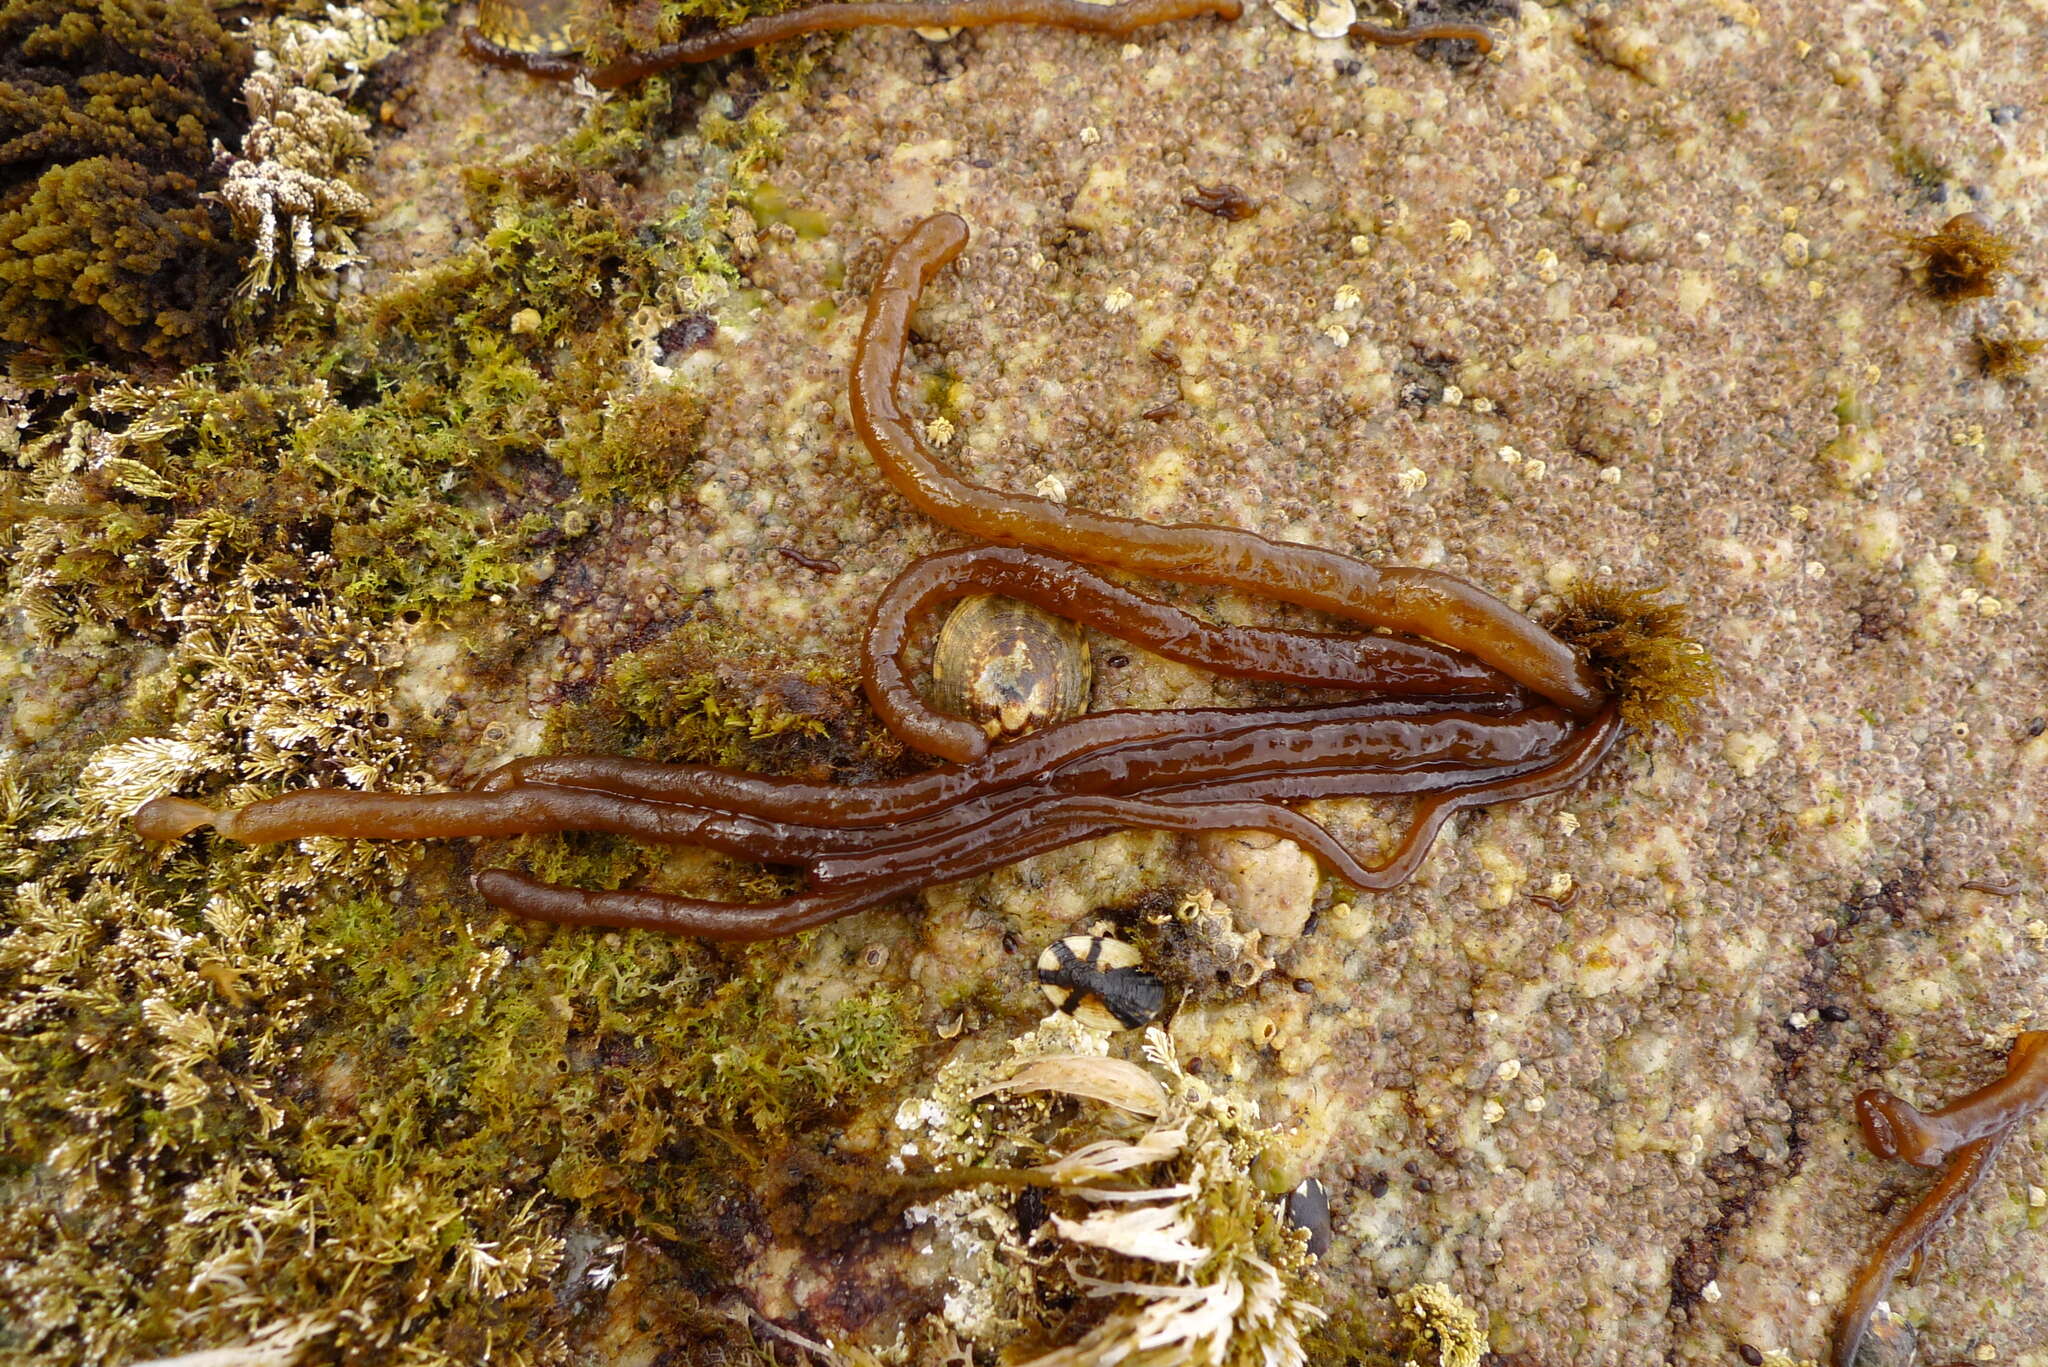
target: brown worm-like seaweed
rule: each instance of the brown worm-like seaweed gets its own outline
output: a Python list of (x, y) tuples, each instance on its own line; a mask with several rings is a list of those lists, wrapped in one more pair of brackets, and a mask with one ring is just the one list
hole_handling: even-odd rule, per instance
[(1880, 1157), (1897, 1158), (1921, 1167), (1940, 1167), (1955, 1149), (2017, 1124), (2048, 1104), (2048, 1031), (2027, 1031), (2018, 1035), (2009, 1052), (2007, 1070), (2001, 1078), (1931, 1112), (1922, 1112), (1883, 1089), (1867, 1089), (1855, 1098), (1855, 1111), (1869, 1149)]
[(1470, 657), (1431, 643), (1398, 637), (1212, 625), (1179, 608), (1121, 586), (1076, 561), (1021, 547), (979, 546), (935, 554), (913, 562), (876, 601), (865, 643), (863, 685), (872, 706), (891, 732), (918, 749), (958, 761), (971, 761), (988, 749), (988, 736), (974, 722), (934, 712), (921, 701), (903, 669), (910, 625), (941, 602), (974, 593), (996, 593), (1028, 601), (1052, 613), (1084, 623), (1170, 659), (1234, 676), (1302, 685), (1448, 697), (1463, 694), (1498, 694), (1513, 686), (1505, 676)]
[(848, 3), (816, 4), (707, 31), (592, 67), (576, 55), (559, 52), (528, 52), (495, 42), (472, 27), (463, 35), (468, 52), (478, 60), (550, 79), (573, 79), (581, 75), (600, 89), (617, 88), (684, 65), (699, 64), (795, 36), (868, 27), (919, 28), (963, 28), (1013, 24), (1033, 24), (1124, 37), (1141, 28), (1208, 15), (1232, 21), (1242, 14), (1241, 0), (1125, 0), (1109, 6), (1077, 0), (853, 0)]
[[(1303, 844), (1335, 875), (1364, 890), (1385, 890), (1406, 881), (1422, 863), (1443, 823), (1459, 809), (1527, 799), (1571, 786), (1599, 764), (1621, 732), (1612, 711), (1577, 733), (1571, 744), (1540, 766), (1493, 774), (1434, 771), (1425, 778), (1418, 774), (1396, 789), (1385, 776), (1363, 768), (1312, 774), (1279, 773), (1259, 778), (1144, 791), (1152, 819), (1091, 821), (1092, 813), (1079, 805), (1024, 814), (1009, 824), (1017, 830), (1016, 840), (975, 852), (977, 859), (1001, 852), (990, 868), (1112, 832), (1120, 826), (1149, 826), (1168, 830), (1191, 829), (1158, 821), (1160, 812), (1267, 809), (1267, 817), (1246, 821), (1242, 828), (1266, 830)], [(1279, 806), (1277, 802), (1384, 794), (1395, 791), (1422, 794), (1406, 830), (1386, 859), (1370, 867), (1351, 857), (1322, 827)], [(819, 873), (839, 881), (882, 871), (870, 860), (821, 860)], [(1239, 829), (1230, 820), (1198, 829)], [(1031, 815), (1051, 819), (1032, 824)], [(1271, 813), (1295, 817), (1293, 823)]]
[[(1300, 842), (1335, 875), (1366, 889), (1388, 888), (1414, 874), (1444, 822), (1459, 809), (1536, 797), (1579, 781), (1603, 760), (1621, 734), (1623, 701), (1606, 701), (1571, 648), (1489, 596), (1444, 574), (1375, 568), (1331, 552), (1211, 526), (1163, 526), (1067, 510), (1041, 499), (1006, 497), (956, 479), (919, 446), (893, 396), (916, 291), (965, 243), (965, 224), (943, 214), (920, 223), (889, 259), (860, 339), (852, 380), (855, 423), (878, 463), (913, 502), (956, 526), (1012, 544), (944, 553), (915, 563), (882, 596), (865, 642), (869, 688), (883, 721), (900, 736), (964, 763), (859, 787), (593, 756), (523, 759), (494, 770), (467, 793), (383, 794), (319, 790), (286, 794), (223, 812), (177, 796), (155, 799), (134, 815), (138, 834), (165, 842), (209, 823), (225, 838), (252, 843), (318, 835), (354, 838), (437, 838), (589, 830), (705, 846), (766, 863), (807, 867), (807, 888), (778, 902), (734, 904), (646, 891), (572, 892), (492, 869), (477, 884), (492, 903), (544, 919), (743, 939), (791, 933), (907, 894), (1131, 826), (1181, 832), (1257, 828)], [(971, 591), (1017, 595), (1177, 659), (1248, 677), (1372, 692), (1373, 697), (1312, 707), (1114, 712), (1075, 718), (993, 749), (973, 724), (929, 712), (904, 678), (900, 660), (911, 621), (938, 601)], [(1102, 566), (1256, 591), (1432, 640), (1213, 625), (1053, 552), (1071, 552)], [(1405, 831), (1380, 863), (1366, 863), (1288, 802), (1405, 793), (1418, 799)]]
[(1500, 781), (1468, 780), (1464, 787), (1425, 798), (1390, 855), (1378, 865), (1359, 864), (1316, 824), (1272, 803), (1228, 799), (1214, 792), (1191, 791), (1188, 801), (1092, 797), (1063, 799), (1056, 805), (1012, 816), (993, 837), (986, 828), (949, 840), (940, 859), (927, 847), (901, 852), (883, 867), (840, 870), (832, 883), (778, 901), (737, 905), (644, 890), (594, 891), (567, 889), (495, 868), (478, 874), (475, 886), (487, 902), (517, 913), (562, 924), (643, 928), (724, 940), (768, 939), (826, 923), (941, 882), (955, 881), (1114, 830), (1136, 826), (1176, 832), (1261, 828), (1310, 844), (1319, 854), (1339, 854), (1345, 870), (1367, 888), (1391, 887), (1413, 874), (1447, 816), (1464, 807), (1518, 800), (1559, 790), (1583, 778), (1604, 758), (1622, 729), (1613, 710), (1579, 732), (1564, 754), (1539, 771)]
[[(750, 814), (790, 823), (859, 826), (909, 821), (994, 791), (1057, 775), (1082, 762), (1130, 764), (1134, 752), (1148, 754), (1161, 745), (1225, 744), (1243, 735), (1312, 722), (1325, 727), (1423, 715), (1444, 709), (1444, 702), (1403, 698), (1347, 703), (1318, 708), (1144, 710), (1103, 712), (1079, 717), (994, 748), (979, 761), (855, 787), (696, 766), (598, 756), (552, 756), (514, 760), (485, 775), (475, 786), (485, 792), (534, 785), (568, 787)], [(1509, 715), (1527, 705), (1525, 699), (1509, 698), (1459, 698), (1456, 707), (1468, 717)], [(175, 838), (182, 830), (150, 838)]]
[(1831, 1344), (1830, 1367), (1852, 1367), (1876, 1306), (1889, 1284), (1909, 1262), (1916, 1263), (1928, 1242), (1979, 1185), (2005, 1143), (2022, 1123), (2048, 1104), (2048, 1031), (2025, 1031), (2014, 1038), (2003, 1077), (1931, 1113), (1921, 1113), (1887, 1092), (1871, 1088), (1856, 1097), (1855, 1110), (1867, 1146), (1877, 1157), (1898, 1158), (1922, 1166), (1945, 1166), (1939, 1180), (1905, 1215), (1860, 1268), (1844, 1304)]
[[(696, 843), (754, 859), (785, 863), (924, 845), (960, 829), (975, 829), (1016, 807), (1069, 798), (1133, 796), (1151, 792), (1255, 782), (1264, 774), (1295, 780), (1324, 778), (1350, 795), (1416, 793), (1515, 774), (1550, 761), (1572, 732), (1552, 708), (1502, 718), (1463, 713), (1389, 718), (1369, 706), (1335, 718), (1315, 710), (1288, 714), (1285, 723), (1191, 739), (1177, 733), (1143, 744), (1108, 747), (1049, 769), (976, 785), (950, 784), (939, 798), (917, 778), (861, 789), (840, 789), (837, 812), (794, 801), (766, 804), (767, 815), (612, 790), (527, 783), (454, 793), (398, 794), (319, 789), (283, 794), (220, 813), (178, 797), (157, 799), (136, 814), (135, 827), (149, 839), (171, 839), (206, 824), (239, 843), (264, 843), (312, 837), (403, 839), (512, 836), (586, 829), (668, 843)], [(677, 789), (694, 777), (709, 786), (737, 776), (717, 769), (672, 766)], [(889, 817), (855, 824), (838, 814), (863, 805), (882, 808)], [(919, 795), (915, 803), (890, 800), (893, 788)]]
[(1877, 1247), (1853, 1280), (1831, 1343), (1829, 1367), (1854, 1367), (1858, 1350), (1880, 1299), (1889, 1285), (1979, 1186), (2012, 1132), (2004, 1130), (1972, 1142), (1953, 1152), (1937, 1183), (1914, 1204)]
[(1489, 55), (1494, 45), (1493, 37), (1487, 29), (1474, 25), (1446, 23), (1399, 29), (1391, 29), (1356, 21), (1346, 30), (1349, 37), (1385, 46), (1408, 46), (1434, 40), (1464, 40), (1475, 44), (1479, 56)]
[(1471, 655), (1580, 716), (1595, 715), (1607, 700), (1591, 668), (1569, 646), (1489, 594), (1449, 575), (1424, 569), (1377, 567), (1330, 550), (1270, 539), (1243, 530), (1196, 524), (1160, 524), (1069, 508), (1045, 497), (1003, 493), (970, 482), (949, 471), (925, 446), (897, 395), (912, 313), (926, 284), (965, 247), (969, 228), (957, 214), (940, 213), (920, 221), (892, 250), (875, 285), (855, 353), (851, 409), (854, 426), (887, 479), (920, 511), (954, 529), (1000, 545), (1027, 545), (1102, 566), (1166, 579), (1245, 590), (1449, 645)]

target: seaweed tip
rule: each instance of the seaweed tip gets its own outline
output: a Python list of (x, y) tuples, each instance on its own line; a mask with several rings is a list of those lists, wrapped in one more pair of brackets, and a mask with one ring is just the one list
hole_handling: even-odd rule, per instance
[(1995, 230), (1981, 214), (1961, 212), (1948, 220), (1936, 233), (1925, 235), (1900, 234), (1902, 242), (1923, 257), (1922, 287), (1930, 297), (1945, 305), (1992, 295), (1995, 282), (2016, 251), (2016, 244)]
[(1719, 669), (1705, 645), (1687, 634), (1688, 610), (1685, 602), (1665, 600), (1663, 585), (1641, 590), (1596, 583), (1575, 585), (1549, 630), (1583, 653), (1602, 686), (1618, 699), (1624, 723), (1642, 735), (1666, 725), (1681, 737), (1687, 735), (1700, 704), (1711, 695), (1719, 679)]

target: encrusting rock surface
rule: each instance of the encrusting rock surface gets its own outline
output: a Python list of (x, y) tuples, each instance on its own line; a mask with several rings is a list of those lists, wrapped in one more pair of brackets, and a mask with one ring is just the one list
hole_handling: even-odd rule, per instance
[[(389, 698), (366, 779), (461, 783), (511, 755), (580, 745), (856, 776), (904, 763), (846, 688), (868, 605), (912, 557), (957, 542), (887, 488), (849, 426), (845, 381), (867, 293), (887, 247), (918, 216), (957, 211), (974, 235), (919, 308), (907, 381), (932, 446), (976, 482), (1156, 521), (1210, 521), (1464, 577), (1540, 618), (1576, 584), (1667, 588), (1722, 672), (1688, 734), (1630, 743), (1576, 790), (1454, 818), (1411, 884), (1373, 895), (1303, 876), (1290, 847), (1134, 833), (1063, 850), (767, 951), (724, 951), (507, 922), (468, 897), (453, 849), (378, 853), (379, 912), (321, 913), (322, 879), (295, 875), (277, 905), (309, 927), (275, 984), (250, 968), (237, 1005), (302, 994), (278, 1047), (235, 1064), (332, 1153), (283, 1149), (243, 1186), (316, 1200), (365, 1132), (399, 1156), (367, 1005), (412, 1011), (382, 925), (419, 924), (404, 953), (461, 957), (441, 1022), (402, 1017), (454, 1058), (490, 1032), (536, 1031), (534, 1083), (465, 1063), (418, 1093), (453, 1154), (480, 1132), (502, 1147), (434, 1169), (422, 1191), (466, 1215), (364, 1267), (439, 1257), (517, 1193), (524, 1264), (452, 1263), (386, 1338), (354, 1340), (317, 1235), (288, 1297), (176, 1321), (176, 1298), (111, 1361), (219, 1346), (295, 1317), (305, 1343), (361, 1354), (432, 1331), (431, 1348), (625, 1363), (746, 1332), (795, 1361), (984, 1361), (1024, 1338), (1038, 1355), (1082, 1335), (1016, 1310), (1018, 1249), (904, 1229), (912, 1190), (844, 1195), (871, 1174), (918, 1175), (917, 1135), (967, 1104), (932, 1088), (1006, 1057), (1042, 1013), (1034, 956), (1059, 935), (1117, 929), (1163, 962), (1170, 1069), (1255, 1109), (1273, 1196), (1314, 1174), (1329, 1187), (1330, 1247), (1306, 1279), (1328, 1313), (1386, 1335), (1309, 1361), (1396, 1362), (1450, 1341), (1398, 1327), (1415, 1304), (1472, 1307), (1500, 1367), (1817, 1360), (1858, 1262), (1932, 1178), (1864, 1151), (1849, 1098), (1881, 1085), (1927, 1109), (1999, 1076), (2007, 1047), (2048, 1005), (2048, 413), (2041, 376), (1987, 376), (1976, 338), (2048, 336), (2048, 12), (2040, 5), (1676, 2), (1494, 8), (1495, 51), (1479, 61), (1316, 38), (1264, 7), (1113, 39), (1032, 28), (860, 32), (677, 75), (666, 119), (631, 123), (632, 100), (469, 64), (452, 26), (408, 37), (356, 98), (374, 134), (344, 292), (373, 298), (526, 227), (476, 214), (475, 166), (623, 226), (590, 316), (557, 333), (552, 292), (481, 318), (552, 382), (564, 348), (600, 336), (619, 361), (461, 498), (554, 518), (511, 573), (450, 608), (358, 605), (380, 644), (351, 670), (340, 646), (308, 669), (324, 689)], [(1930, 1360), (2048, 1364), (2048, 1124), (2034, 1120), (1891, 1303)], [(141, 610), (105, 621), (11, 625), (12, 749), (31, 780), (174, 727), (207, 663)], [(65, 1361), (56, 1287), (102, 1315), (155, 1293), (92, 1282), (54, 1212), (84, 1196), (61, 1145), (87, 1133), (104, 1185), (119, 1153), (187, 1154), (153, 1201), (201, 1181), (210, 1151), (177, 1149), (175, 1104), (125, 1138), (55, 1101), (11, 1125), (0, 1181), (17, 1220), (0, 1257), (3, 1350)], [(45, 974), (0, 947), (10, 1031), (66, 1020), (33, 1057), (0, 1044), (0, 1106), (93, 1042)], [(1095, 637), (1095, 708), (1184, 706), (1272, 697)], [(1985, 298), (1931, 299), (1912, 240), (1975, 212), (2013, 251)], [(202, 774), (254, 786), (348, 780), (319, 759), (240, 768), (237, 733), (187, 731), (139, 801)], [(738, 877), (716, 862), (528, 841), (529, 863), (550, 876)], [(560, 475), (600, 469), (613, 431), (672, 443), (659, 477)], [(1323, 804), (1318, 817), (1369, 851), (1404, 813), (1365, 802)], [(605, 117), (655, 140), (629, 176), (588, 172)], [(1, 391), (28, 452), (57, 409), (20, 381)], [(1229, 622), (1308, 617), (1189, 589), (1180, 601)], [(461, 1317), (484, 1290), (529, 1297), (487, 1332)], [(1256, 209), (1240, 219), (1183, 202), (1227, 184)], [(24, 850), (85, 828), (14, 816)], [(207, 899), (188, 890), (161, 934), (190, 934)], [(586, 162), (531, 160), (584, 130)], [(789, 1049), (768, 1062), (739, 1049), (758, 1029)], [(630, 255), (666, 232), (661, 274)], [(369, 1042), (322, 1049), (336, 1020)], [(1107, 1053), (1143, 1062), (1136, 1031)]]

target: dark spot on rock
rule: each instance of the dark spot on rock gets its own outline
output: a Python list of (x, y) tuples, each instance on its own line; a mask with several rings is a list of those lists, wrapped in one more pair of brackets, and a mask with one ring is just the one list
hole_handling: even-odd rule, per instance
[(1194, 191), (1183, 195), (1181, 201), (1185, 207), (1206, 212), (1230, 221), (1241, 221), (1256, 215), (1258, 207), (1243, 190), (1229, 183), (1210, 186), (1197, 186)]
[(715, 319), (706, 314), (687, 314), (668, 324), (657, 335), (657, 341), (662, 351), (662, 360), (665, 365), (673, 358), (708, 346), (715, 338), (718, 328)]
[(1044, 1194), (1040, 1188), (1033, 1186), (1024, 1188), (1016, 1199), (1013, 1211), (1020, 1239), (1028, 1244), (1036, 1231), (1046, 1222), (1048, 1215)]

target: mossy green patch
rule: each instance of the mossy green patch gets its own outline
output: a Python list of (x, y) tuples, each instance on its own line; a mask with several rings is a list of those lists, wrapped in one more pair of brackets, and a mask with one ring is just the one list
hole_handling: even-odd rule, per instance
[[(515, 650), (549, 560), (593, 523), (584, 500), (670, 488), (694, 456), (695, 397), (636, 371), (635, 327), (680, 281), (729, 277), (717, 233), (757, 141), (721, 148), (691, 203), (662, 218), (637, 217), (622, 186), (669, 112), (651, 90), (595, 109), (577, 135), (517, 166), (470, 177), (475, 236), (440, 263), (327, 309), (301, 298), (215, 365), (144, 383), (87, 370), (56, 394), (0, 389), (9, 468), (0, 477), (0, 548), (31, 632), (2, 626), (24, 759), (0, 779), (0, 1249), (0, 1357), (36, 1362), (123, 1361), (246, 1343), (347, 1362), (558, 1362), (590, 1287), (568, 1284), (570, 1230), (674, 1240), (676, 1256), (723, 1262), (748, 1210), (845, 1118), (880, 1104), (917, 1047), (915, 999), (902, 989), (799, 995), (784, 983), (802, 943), (729, 955), (652, 936), (549, 931), (479, 910), (451, 853), (322, 841), (247, 850), (201, 836), (158, 851), (122, 824), (141, 799), (174, 789), (237, 801), (308, 783), (422, 787), (431, 720), (406, 722), (392, 695), (410, 614), (426, 614)], [(866, 754), (844, 685), (704, 662), (675, 689), (659, 671), (689, 651), (627, 671), (582, 713), (647, 752), (697, 751), (792, 768)], [(653, 862), (643, 850), (595, 837), (562, 842), (554, 868), (602, 884)]]
[(27, 470), (5, 476), (16, 499), (39, 517), (14, 564), (15, 586), (52, 630), (90, 621), (142, 622), (162, 605), (167, 581), (223, 574), (247, 564), (323, 588), (373, 613), (431, 609), (518, 590), (531, 579), (530, 563), (562, 537), (556, 510), (567, 494), (549, 457), (559, 450), (591, 496), (672, 481), (695, 454), (696, 398), (672, 389), (624, 399), (613, 417), (608, 409), (627, 350), (626, 321), (680, 262), (694, 268), (702, 252), (679, 225), (632, 225), (614, 205), (527, 198), (506, 178), (474, 177), (473, 210), (488, 229), (466, 250), (379, 293), (345, 302), (332, 326), (301, 314), (274, 344), (242, 352), (168, 386), (107, 388), (83, 403), (76, 424), (26, 444)]
[(773, 647), (706, 607), (647, 647), (619, 657), (586, 698), (557, 710), (550, 719), (549, 750), (619, 754), (637, 758), (778, 772), (869, 769), (900, 757), (902, 747), (878, 727), (859, 699), (853, 672), (848, 664), (813, 664), (792, 671)]
[[(586, 1218), (701, 1242), (720, 1238), (706, 1214), (707, 1196), (740, 1199), (806, 1131), (848, 1105), (868, 1101), (906, 1065), (917, 1040), (910, 997), (890, 988), (807, 1008), (780, 995), (779, 982), (800, 951), (780, 945), (748, 949), (728, 963), (699, 944), (649, 935), (559, 934), (518, 925), (476, 928), (473, 912), (436, 903), (407, 913), (378, 900), (340, 905), (313, 921), (315, 937), (339, 951), (330, 986), (335, 1007), (360, 1023), (351, 1031), (329, 1021), (307, 1043), (309, 1072), (318, 1077), (337, 1067), (399, 1092), (383, 1110), (426, 1116), (460, 1134), (478, 1184), (498, 1173), (580, 1203)], [(407, 922), (416, 928), (394, 937), (393, 926)]]

